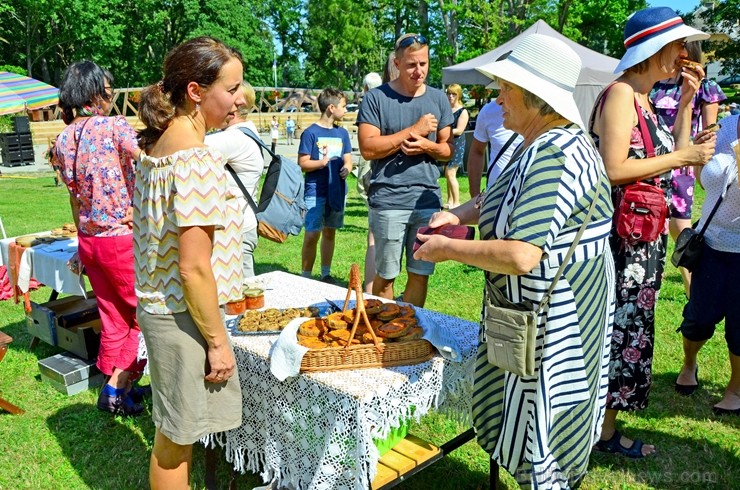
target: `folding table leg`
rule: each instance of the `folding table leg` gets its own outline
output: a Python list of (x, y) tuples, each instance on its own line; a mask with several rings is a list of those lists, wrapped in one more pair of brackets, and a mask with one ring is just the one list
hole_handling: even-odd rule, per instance
[(0, 397), (0, 408), (14, 415), (19, 415), (24, 413), (24, 410), (12, 404), (3, 398)]
[(499, 482), (499, 466), (497, 462), (491, 456), (490, 461), (490, 469), (489, 473), (490, 483), (490, 490), (497, 490)]

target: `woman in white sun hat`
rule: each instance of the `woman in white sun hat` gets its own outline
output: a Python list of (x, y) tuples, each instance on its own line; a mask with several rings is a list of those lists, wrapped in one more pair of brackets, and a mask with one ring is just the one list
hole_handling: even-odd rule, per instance
[[(691, 102), (705, 74), (700, 65), (695, 69), (679, 67), (679, 60), (688, 56), (685, 46), (686, 41), (707, 39), (708, 35), (684, 24), (682, 19), (669, 7), (656, 7), (637, 11), (627, 22), (625, 29), (625, 53), (615, 71), (624, 73), (598, 97), (592, 116), (592, 133), (605, 164), (612, 186), (612, 201), (617, 211), (624, 197), (626, 186), (639, 182), (653, 186), (668, 206), (671, 196), (671, 171), (681, 167), (705, 164), (712, 156), (716, 139), (713, 134), (699, 133), (693, 146), (689, 142), (691, 123)], [(652, 379), (652, 361), (655, 336), (655, 307), (665, 263), (668, 225), (654, 219), (655, 229), (662, 230), (652, 242), (642, 238), (639, 230), (628, 233), (629, 227), (616, 224), (621, 220), (617, 215), (610, 240), (617, 273), (617, 305), (613, 329), (605, 422), (597, 449), (634, 458), (641, 458), (655, 452), (655, 447), (623, 436), (616, 430), (615, 421), (620, 410), (638, 410), (646, 408)], [(649, 97), (650, 90), (659, 80), (674, 76), (680, 71), (683, 78), (678, 112), (672, 133), (655, 111)], [(696, 383), (695, 378), (684, 383)]]
[[(533, 376), (520, 376), (488, 363), (486, 342), (480, 343), (475, 370), (473, 414), (479, 444), (524, 487), (563, 489), (576, 486), (586, 473), (591, 448), (597, 439), (603, 417), (609, 343), (608, 333), (613, 319), (614, 273), (608, 240), (613, 210), (609, 197), (609, 182), (600, 157), (585, 131), (573, 95), (582, 65), (578, 55), (560, 40), (534, 33), (497, 61), (478, 69), (496, 81), (501, 91), (496, 101), (502, 108), (504, 127), (522, 135), (524, 140), (490, 190), (450, 212), (435, 213), (429, 225), (478, 223), (481, 241), (452, 240), (442, 236), (418, 236), (423, 243), (414, 258), (436, 262), (453, 260), (484, 269), (488, 294), (536, 308), (542, 300), (572, 242), (579, 242), (538, 321)], [(581, 240), (575, 240), (578, 229), (587, 221)], [(596, 201), (592, 216), (588, 219), (590, 203)]]

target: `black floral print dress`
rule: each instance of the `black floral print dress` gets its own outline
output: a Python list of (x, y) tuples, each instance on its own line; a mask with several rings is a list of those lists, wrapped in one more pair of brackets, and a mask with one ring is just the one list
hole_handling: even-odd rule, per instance
[[(637, 410), (646, 408), (652, 380), (652, 363), (655, 335), (655, 308), (661, 284), (665, 264), (668, 235), (668, 222), (657, 241), (650, 243), (632, 243), (618, 236), (613, 222), (610, 243), (615, 263), (617, 286), (615, 321), (613, 327), (606, 408), (620, 410)], [(645, 118), (656, 156), (672, 152), (674, 144), (673, 136), (661, 118), (641, 107), (639, 117)], [(646, 151), (639, 125), (632, 128), (628, 158), (646, 159)], [(671, 198), (671, 171), (642, 182), (658, 186), (663, 190), (667, 206)], [(624, 191), (624, 185), (612, 186), (612, 199), (615, 209), (619, 207)], [(598, 136), (592, 134), (598, 147)]]

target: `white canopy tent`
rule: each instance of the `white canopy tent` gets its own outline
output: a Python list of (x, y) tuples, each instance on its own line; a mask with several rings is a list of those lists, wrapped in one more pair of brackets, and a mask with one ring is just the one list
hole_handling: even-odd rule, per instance
[(582, 68), (574, 96), (584, 122), (588, 124), (589, 117), (594, 103), (601, 90), (619, 75), (612, 73), (619, 60), (604, 55), (580, 45), (559, 33), (542, 20), (538, 21), (514, 38), (489, 52), (467, 61), (442, 69), (442, 82), (446, 84), (457, 83), (463, 85), (471, 85), (476, 84), (487, 85), (492, 81), (475, 68), (493, 62), (505, 53), (512, 50), (522, 39), (531, 34), (538, 33), (559, 39), (567, 44), (578, 54), (582, 61)]

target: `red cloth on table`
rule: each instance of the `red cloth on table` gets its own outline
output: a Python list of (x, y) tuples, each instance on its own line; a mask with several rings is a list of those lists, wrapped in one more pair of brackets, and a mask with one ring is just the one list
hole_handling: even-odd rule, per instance
[[(17, 285), (20, 265), (20, 260), (26, 248), (11, 242), (8, 249), (9, 271), (9, 279), (11, 284), (17, 284), (12, 289), (13, 296), (16, 304), (20, 301), (20, 297), (23, 296), (24, 302), (24, 307), (26, 312), (31, 312), (30, 299), (28, 292), (24, 293), (21, 292)], [(35, 279), (31, 278), (29, 282), (29, 291), (37, 289), (40, 285)]]

